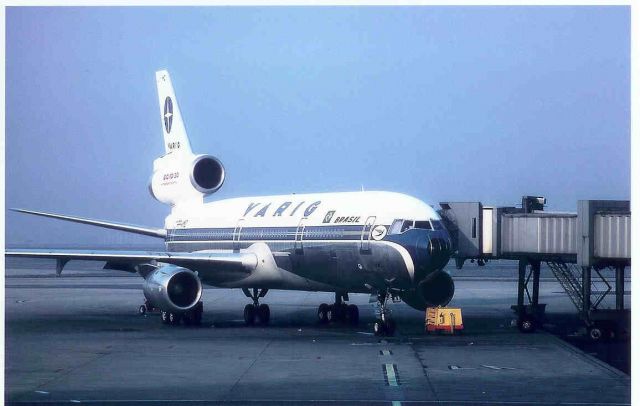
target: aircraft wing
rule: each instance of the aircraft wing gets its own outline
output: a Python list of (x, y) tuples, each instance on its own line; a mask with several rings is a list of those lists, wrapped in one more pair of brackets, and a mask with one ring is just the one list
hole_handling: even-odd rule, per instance
[(72, 216), (38, 211), (16, 208), (12, 208), (11, 211), (45, 217), (95, 226), (138, 234), (159, 238), (166, 238), (166, 230), (119, 223)]
[(179, 252), (127, 251), (107, 250), (63, 250), (41, 249), (10, 249), (5, 251), (6, 257), (21, 257), (55, 259), (60, 261), (63, 265), (70, 260), (85, 260), (106, 261), (112, 263), (135, 265), (154, 261), (171, 264), (191, 269), (196, 267), (207, 266), (249, 272), (256, 268), (258, 264), (258, 256), (252, 252), (195, 252), (191, 253)]

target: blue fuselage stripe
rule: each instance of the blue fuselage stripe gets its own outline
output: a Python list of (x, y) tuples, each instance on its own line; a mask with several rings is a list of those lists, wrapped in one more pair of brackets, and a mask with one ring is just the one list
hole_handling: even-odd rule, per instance
[(248, 240), (255, 241), (272, 241), (276, 240), (287, 241), (295, 241), (296, 237), (305, 241), (320, 240), (360, 240), (363, 235), (363, 225), (357, 225), (339, 226), (332, 225), (328, 226), (306, 226), (302, 229), (294, 227), (244, 227), (239, 231), (239, 235), (235, 235), (239, 230), (232, 228), (201, 228), (179, 229), (168, 229), (166, 242), (193, 241), (244, 241)]

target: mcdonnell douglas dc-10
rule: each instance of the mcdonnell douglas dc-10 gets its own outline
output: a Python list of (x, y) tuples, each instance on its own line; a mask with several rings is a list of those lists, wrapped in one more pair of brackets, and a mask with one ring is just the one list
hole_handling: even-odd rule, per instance
[(243, 310), (246, 325), (267, 324), (271, 316), (268, 305), (260, 303), (270, 289), (335, 292), (335, 303), (319, 305), (317, 313), (320, 322), (345, 321), (357, 325), (359, 318), (358, 306), (346, 304), (348, 293), (368, 293), (379, 302), (379, 317), (373, 325), (376, 335), (393, 335), (396, 327), (387, 307), (388, 299), (401, 299), (413, 308), (424, 310), (429, 306), (447, 305), (454, 293), (453, 280), (443, 269), (451, 256), (451, 239), (440, 217), (432, 207), (417, 199), (403, 194), (377, 191), (289, 195), (236, 198), (204, 203), (204, 197), (218, 191), (225, 179), (225, 170), (220, 160), (210, 155), (196, 155), (192, 151), (168, 72), (158, 71), (156, 79), (166, 154), (154, 161), (149, 190), (155, 199), (172, 207), (162, 229), (151, 228), (22, 209), (16, 211), (160, 238), (165, 241), (165, 252), (99, 250), (7, 250), (6, 256), (56, 259), (58, 275), (70, 259), (105, 261), (107, 268), (137, 273), (144, 278), (143, 291), (146, 302), (138, 309), (142, 314), (152, 310), (159, 310), (162, 322), (171, 325), (200, 323), (203, 315), (202, 284), (241, 289), (251, 301)]

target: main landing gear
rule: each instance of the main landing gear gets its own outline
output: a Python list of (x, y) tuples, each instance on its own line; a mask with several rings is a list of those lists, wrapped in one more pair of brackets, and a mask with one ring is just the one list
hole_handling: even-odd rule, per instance
[(145, 303), (141, 305), (138, 309), (138, 313), (142, 316), (146, 315), (146, 313), (150, 313), (155, 311), (157, 310), (149, 301), (145, 299)]
[(270, 318), (270, 309), (268, 305), (264, 304), (259, 304), (259, 299), (267, 295), (268, 289), (261, 289), (253, 288), (251, 292), (248, 288), (243, 288), (244, 295), (253, 300), (253, 304), (247, 304), (244, 309), (244, 318), (246, 326), (251, 326), (257, 323), (261, 325), (268, 325)]
[(182, 313), (170, 312), (162, 310), (160, 311), (160, 315), (162, 323), (174, 326), (176, 326), (183, 322), (185, 326), (190, 326), (192, 325), (197, 326), (201, 325), (203, 312), (203, 302), (197, 302), (199, 303), (190, 310)]
[(395, 322), (390, 316), (390, 311), (386, 307), (386, 302), (390, 295), (388, 291), (378, 294), (378, 302), (380, 306), (380, 318), (374, 322), (374, 334), (377, 336), (393, 336), (395, 332), (396, 326)]
[(359, 321), (359, 310), (357, 306), (353, 304), (347, 305), (343, 300), (349, 300), (347, 293), (335, 293), (335, 303), (330, 305), (323, 303), (318, 307), (318, 312), (317, 312), (319, 321), (324, 324), (331, 322), (341, 321), (345, 321), (352, 325), (357, 325)]

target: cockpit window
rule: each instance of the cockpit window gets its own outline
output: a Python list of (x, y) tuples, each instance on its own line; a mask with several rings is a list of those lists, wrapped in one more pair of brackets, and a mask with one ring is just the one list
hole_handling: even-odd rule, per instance
[(412, 228), (413, 228), (413, 220), (405, 220), (402, 225), (401, 232), (402, 233)]
[(390, 227), (388, 234), (392, 235), (395, 234), (399, 234), (401, 231), (401, 229), (403, 221), (402, 219), (395, 219)]
[(444, 229), (440, 221), (431, 220), (417, 221), (411, 220), (395, 219), (389, 229), (389, 235), (398, 234), (403, 233), (413, 228), (420, 229), (430, 230), (434, 229), (439, 230)]
[(431, 230), (432, 228), (431, 223), (428, 221), (416, 221), (414, 227), (418, 229), (422, 229)]

